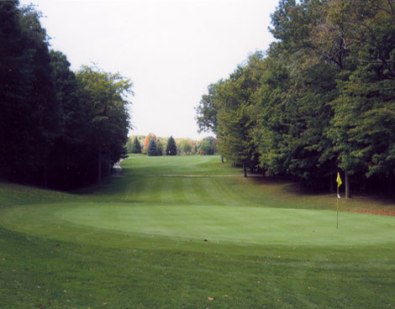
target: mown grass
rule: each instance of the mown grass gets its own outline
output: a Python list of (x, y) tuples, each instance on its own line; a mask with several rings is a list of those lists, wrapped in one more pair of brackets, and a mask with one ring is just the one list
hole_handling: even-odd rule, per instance
[(386, 209), (395, 207), (364, 199), (342, 200), (342, 211), (340, 215), (340, 228), (336, 230), (335, 199), (333, 195), (300, 195), (291, 190), (292, 184), (263, 182), (252, 179), (244, 179), (238, 171), (222, 165), (217, 157), (167, 157), (157, 158), (133, 157), (123, 162), (123, 176), (98, 188), (91, 188), (72, 194), (41, 190), (4, 183), (0, 185), (0, 308), (395, 308), (393, 293), (395, 286), (395, 218), (355, 214), (343, 211), (364, 208)]

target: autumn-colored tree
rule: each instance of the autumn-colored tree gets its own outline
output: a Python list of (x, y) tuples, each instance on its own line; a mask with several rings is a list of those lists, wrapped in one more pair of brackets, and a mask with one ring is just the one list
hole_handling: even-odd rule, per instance
[(149, 153), (148, 152), (149, 145), (151, 140), (154, 140), (156, 143), (157, 138), (155, 134), (151, 133), (149, 133), (145, 138), (142, 151), (145, 154)]

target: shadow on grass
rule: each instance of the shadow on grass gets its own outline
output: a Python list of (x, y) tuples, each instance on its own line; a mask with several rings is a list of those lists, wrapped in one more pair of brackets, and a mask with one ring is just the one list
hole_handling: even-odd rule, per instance
[[(249, 175), (250, 181), (257, 185), (261, 185), (263, 189), (282, 196), (285, 199), (290, 199), (302, 202), (307, 201), (330, 208), (336, 207), (336, 192), (330, 192), (327, 190), (313, 190), (302, 185), (300, 183), (289, 177), (274, 177), (258, 175)], [(341, 206), (343, 210), (359, 213), (383, 215), (395, 215), (395, 200), (384, 196), (355, 194), (350, 199), (341, 198)], [(341, 196), (344, 196), (344, 192), (341, 191)]]

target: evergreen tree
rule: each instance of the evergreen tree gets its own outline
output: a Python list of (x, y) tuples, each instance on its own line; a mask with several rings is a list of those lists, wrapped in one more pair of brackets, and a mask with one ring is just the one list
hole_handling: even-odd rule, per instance
[(156, 139), (151, 139), (149, 142), (149, 143), (147, 151), (147, 155), (150, 156), (157, 156), (158, 154), (157, 144), (155, 140)]
[(133, 140), (132, 146), (131, 149), (131, 153), (138, 154), (140, 154), (142, 152), (142, 148), (140, 143), (137, 137), (136, 136)]
[(156, 142), (157, 138), (156, 135), (152, 133), (150, 133), (145, 137), (142, 150), (142, 153), (147, 154), (148, 152), (148, 148), (151, 140), (154, 139)]
[(167, 142), (166, 151), (166, 155), (173, 156), (177, 155), (177, 148), (176, 143), (173, 137), (171, 136), (170, 136)]

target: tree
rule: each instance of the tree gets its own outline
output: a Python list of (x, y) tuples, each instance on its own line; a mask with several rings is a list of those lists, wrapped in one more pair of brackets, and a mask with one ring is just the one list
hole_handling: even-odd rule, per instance
[(82, 89), (75, 75), (70, 69), (70, 64), (64, 54), (58, 51), (51, 51), (51, 77), (55, 93), (55, 97), (59, 110), (58, 114), (59, 124), (59, 131), (53, 142), (47, 165), (48, 173), (48, 182), (51, 187), (65, 189), (86, 185), (91, 183), (91, 163), (93, 155), (88, 134), (89, 130), (89, 124), (87, 120), (89, 109), (87, 102), (83, 100)]
[(133, 140), (132, 146), (131, 149), (131, 153), (133, 153), (138, 154), (142, 152), (141, 145), (137, 137), (136, 136)]
[(18, 1), (0, 1), (0, 145), (0, 173), (7, 178), (16, 181), (31, 182), (45, 186), (47, 182), (47, 161), (53, 141), (58, 132), (58, 107), (54, 98), (54, 92), (52, 87), (50, 61), (46, 31), (41, 26), (39, 20), (40, 14), (32, 7), (18, 8)]
[[(355, 0), (352, 4), (335, 1), (328, 3), (326, 23), (333, 33), (337, 33), (338, 41), (330, 40), (329, 43), (319, 45), (331, 50), (338, 45), (341, 40), (344, 51), (341, 66), (339, 61), (333, 61), (340, 69), (338, 81), (339, 96), (333, 100), (332, 105), (335, 112), (332, 122), (332, 126), (328, 132), (328, 136), (332, 138), (336, 145), (339, 166), (344, 170), (345, 180), (346, 198), (350, 195), (349, 175), (355, 175), (358, 180), (353, 182), (355, 186), (364, 187), (374, 187), (379, 190), (389, 187), (394, 177), (393, 140), (392, 129), (394, 125), (394, 120), (392, 116), (394, 108), (395, 53), (395, 41), (389, 38), (393, 37), (395, 32), (395, 13), (393, 1), (385, 1)], [(375, 180), (368, 186), (370, 177)]]
[(177, 150), (179, 154), (189, 155), (194, 154), (195, 154), (195, 142), (191, 139), (178, 139), (177, 142)]
[(156, 141), (157, 139), (156, 135), (152, 133), (150, 133), (145, 137), (142, 151), (145, 155), (146, 154), (148, 153), (148, 149), (150, 142), (152, 139)]
[[(20, 21), (21, 17), (21, 13), (18, 7), (18, 1), (1, 1), (0, 4), (0, 146), (0, 175), (7, 177), (19, 177), (13, 174), (18, 163), (15, 162), (19, 152), (23, 155), (23, 147), (25, 137), (18, 137), (19, 132), (28, 133), (23, 124), (24, 120), (28, 121), (26, 112), (29, 108), (25, 100), (28, 95), (28, 91), (27, 86), (30, 81), (29, 75), (31, 69), (26, 54), (23, 49), (23, 36)], [(29, 153), (26, 149), (24, 153)], [(24, 164), (22, 160), (21, 165)]]
[(71, 186), (84, 185), (92, 182), (92, 175), (96, 173), (96, 178), (99, 182), (102, 177), (109, 174), (113, 163), (123, 155), (129, 124), (129, 118), (126, 106), (131, 93), (131, 83), (118, 74), (105, 73), (95, 68), (83, 67), (77, 76), (70, 70), (70, 64), (61, 52), (49, 51), (48, 37), (39, 20), (41, 16), (32, 6), (19, 8), (16, 0), (0, 1), (0, 175), (10, 180), (67, 189)]
[(209, 86), (207, 94), (203, 95), (197, 109), (197, 122), (201, 131), (213, 131), (217, 135), (219, 152), (237, 165), (254, 168), (257, 164), (268, 174), (291, 176), (309, 187), (322, 188), (328, 184), (333, 188), (338, 167), (343, 170), (347, 198), (350, 194), (350, 183), (361, 188), (390, 188), (395, 179), (395, 135), (394, 99), (395, 79), (395, 7), (393, 0), (354, 0), (350, 1), (332, 0), (313, 0), (309, 1), (281, 0), (272, 17), (272, 32), (276, 40), (270, 47), (265, 58), (258, 54), (252, 56), (226, 79)]
[(199, 145), (198, 152), (203, 155), (214, 155), (217, 151), (216, 147), (217, 141), (214, 137), (207, 137), (203, 138)]
[(259, 164), (257, 146), (253, 137), (253, 131), (256, 124), (256, 119), (254, 109), (254, 94), (260, 85), (260, 80), (262, 73), (262, 54), (258, 52), (250, 56), (247, 63), (239, 67), (233, 72), (228, 80), (222, 82), (217, 87), (214, 102), (217, 109), (217, 127), (218, 149), (221, 154), (234, 164), (243, 167), (245, 177), (247, 177), (247, 168), (254, 170)]
[(199, 104), (195, 109), (197, 114), (196, 116), (196, 120), (199, 128), (199, 132), (211, 132), (216, 133), (217, 127), (217, 109), (214, 102), (216, 95), (217, 88), (217, 84), (212, 84), (208, 86), (208, 94), (204, 94)]
[(88, 125), (89, 143), (96, 154), (95, 159), (97, 166), (97, 182), (101, 181), (103, 177), (110, 174), (112, 166), (126, 153), (125, 146), (127, 139), (128, 130), (130, 126), (129, 119), (129, 115), (127, 111), (127, 106), (129, 103), (128, 96), (132, 94), (132, 83), (117, 73), (115, 74), (104, 72), (97, 68), (84, 66), (77, 74), (77, 78), (82, 86), (84, 98), (88, 105)]
[(147, 155), (150, 156), (157, 156), (158, 154), (157, 144), (155, 140), (156, 139), (151, 139), (149, 143), (149, 145), (147, 151)]
[(176, 143), (173, 137), (171, 136), (170, 136), (167, 142), (166, 151), (166, 155), (173, 156), (177, 155), (177, 148)]
[(157, 151), (156, 155), (158, 156), (162, 156), (163, 154), (163, 145), (161, 141), (161, 139), (158, 139), (156, 142)]

